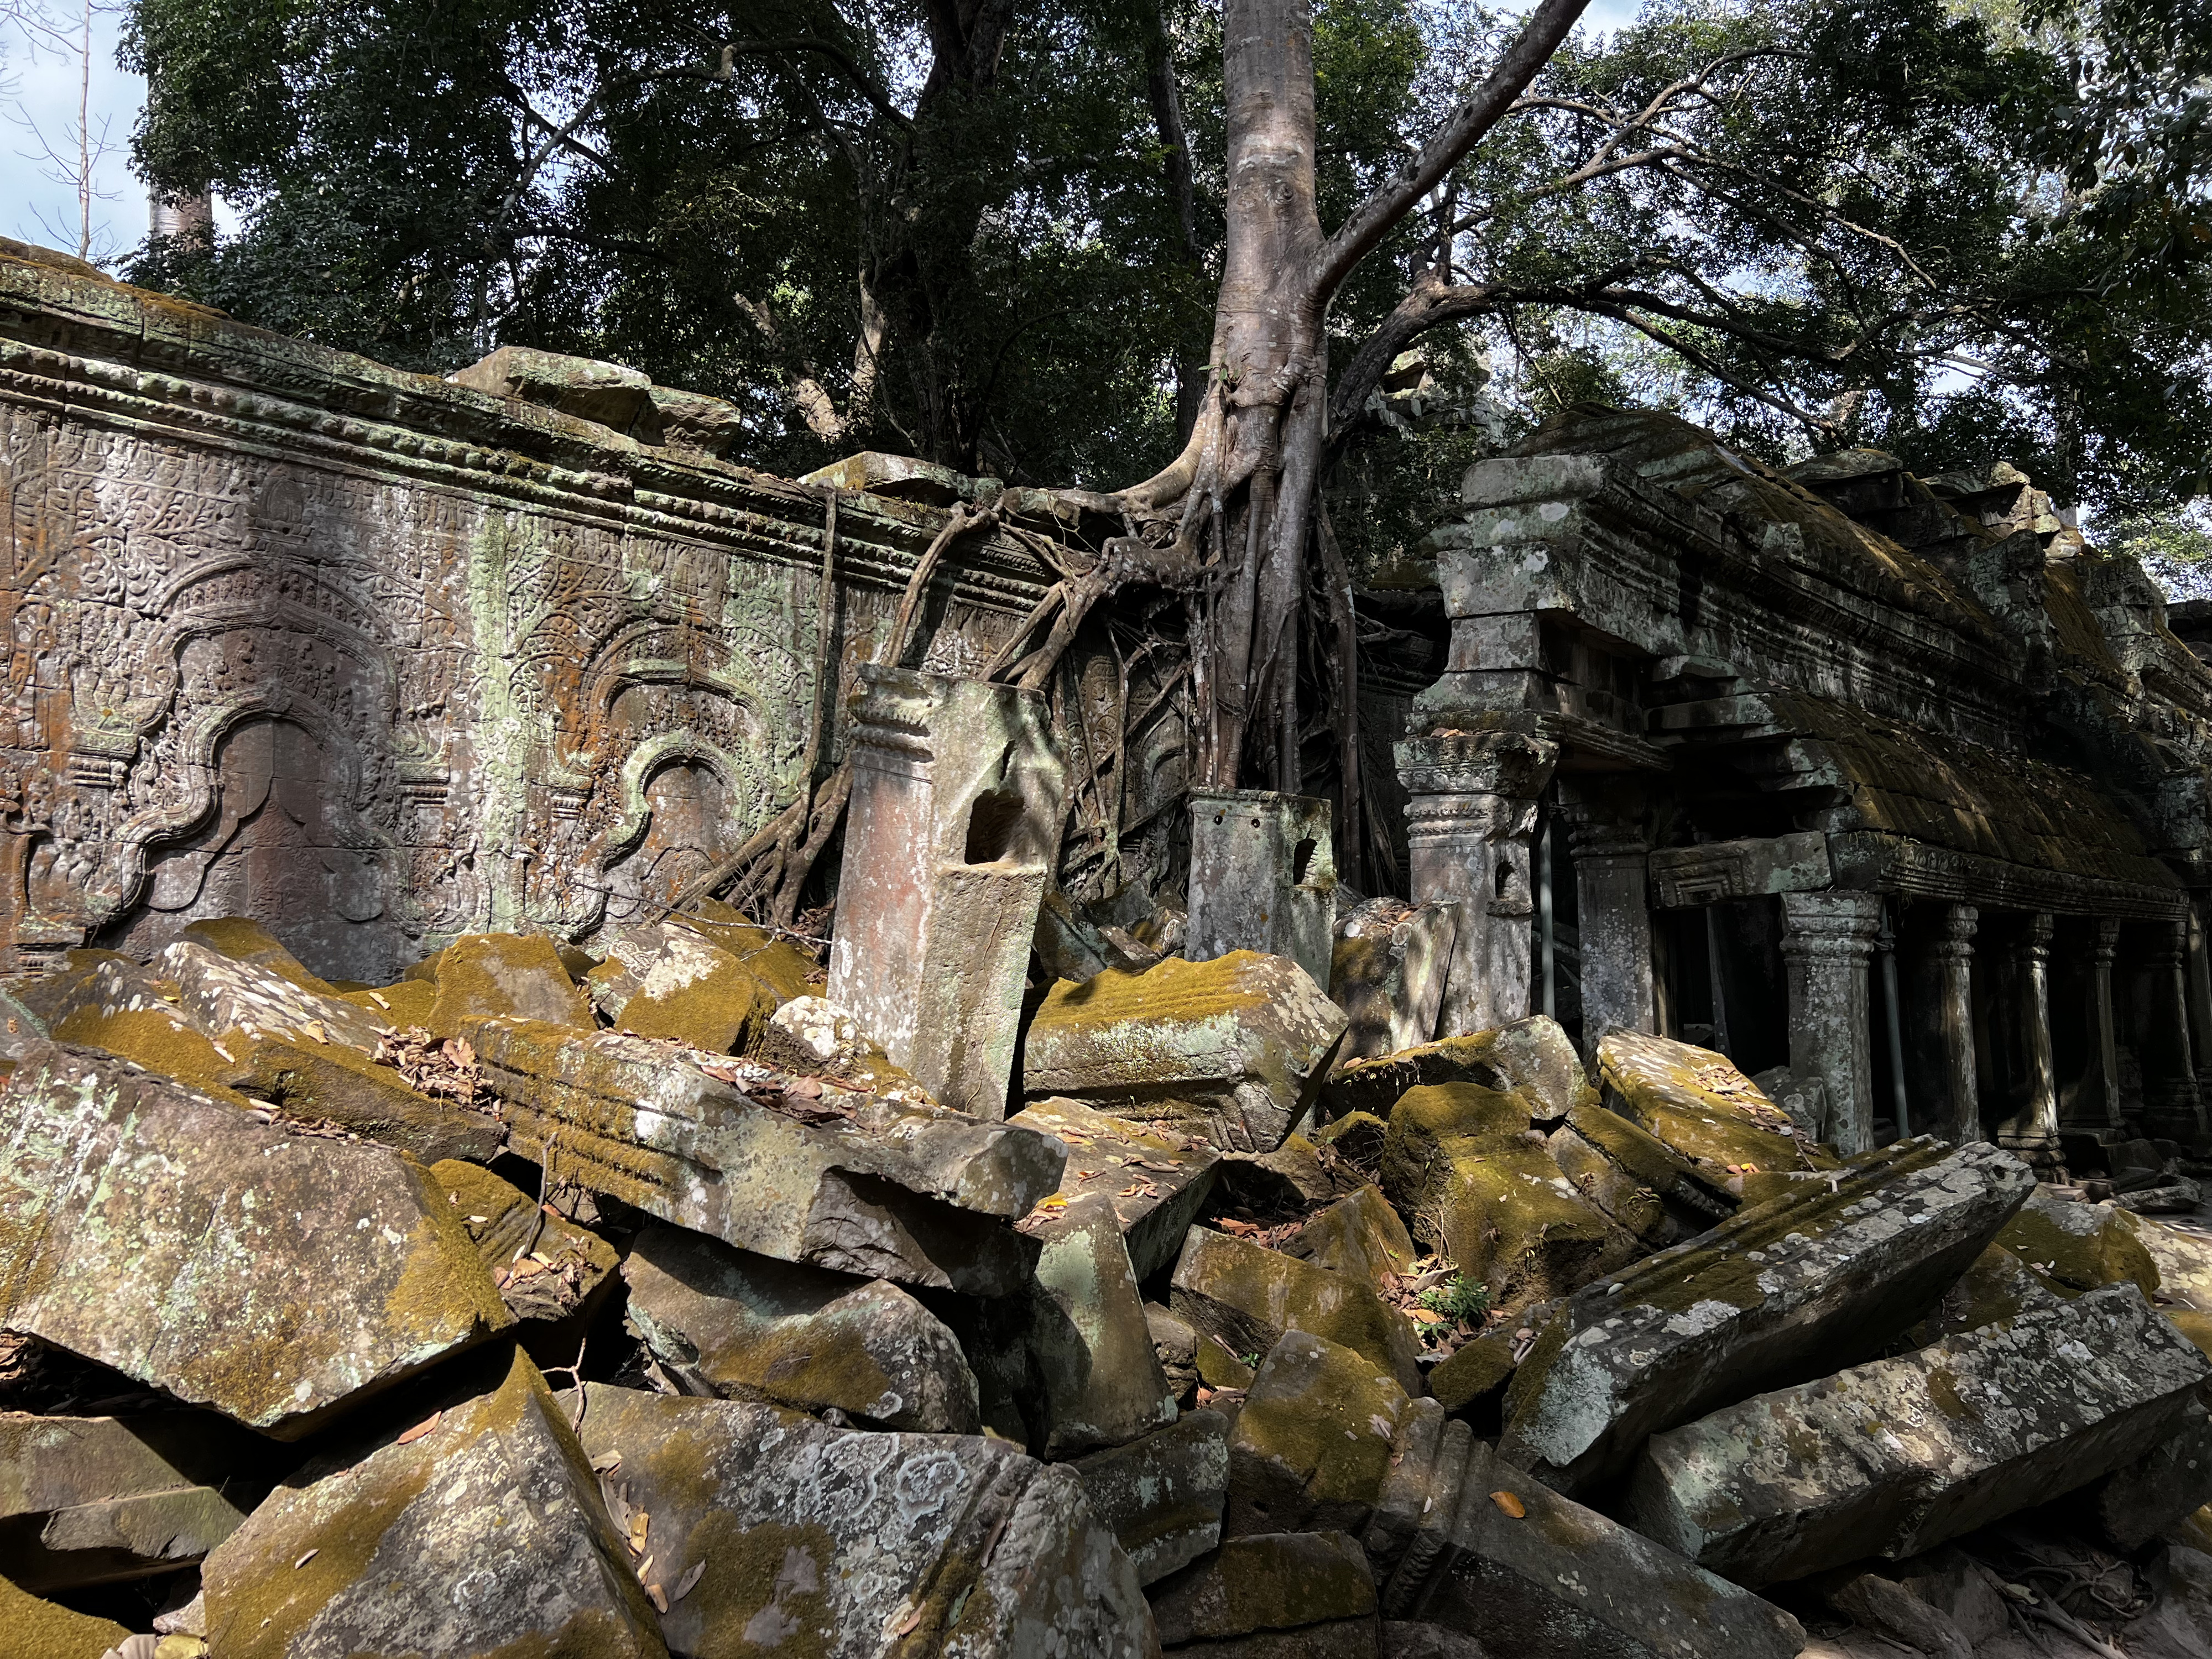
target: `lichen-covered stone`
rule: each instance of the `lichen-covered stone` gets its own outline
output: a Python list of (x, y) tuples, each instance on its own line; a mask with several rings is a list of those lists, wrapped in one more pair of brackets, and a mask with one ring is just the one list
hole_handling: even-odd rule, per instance
[[(642, 1037), (670, 1038), (709, 1052), (729, 1053), (752, 1048), (781, 1002), (775, 990), (736, 957), (687, 926), (666, 921), (647, 933), (642, 930), (608, 941), (611, 955), (586, 978), (592, 997), (617, 1028)], [(618, 994), (608, 994), (617, 972), (622, 975)]]
[(2134, 1283), (2148, 1296), (2158, 1294), (2160, 1285), (2160, 1269), (2140, 1239), (2144, 1228), (2137, 1218), (2113, 1205), (2075, 1202), (2057, 1198), (2038, 1188), (1996, 1237), (1998, 1243), (2050, 1284), (2065, 1291), (2082, 1291), (2123, 1281)]
[(1509, 1388), (1500, 1456), (1571, 1496), (1599, 1489), (1620, 1474), (1646, 1437), (1765, 1389), (1785, 1386), (1875, 1353), (1929, 1310), (2027, 1199), (2033, 1177), (2019, 1160), (1984, 1142), (1954, 1149), (1923, 1138), (1881, 1148), (1808, 1191), (1742, 1210), (1710, 1231), (1579, 1291), (1546, 1322)]
[(2104, 1537), (2122, 1553), (2132, 1554), (2160, 1535), (2170, 1533), (2212, 1501), (2212, 1417), (2201, 1399), (2189, 1403), (2179, 1425), (2137, 1459), (2085, 1488), (2080, 1495)]
[(434, 1416), (368, 1449), (313, 1462), (286, 1480), (207, 1561), (203, 1570), (210, 1650), (229, 1659), (343, 1659), (365, 1654), (588, 1654), (594, 1659), (661, 1659), (666, 1651), (627, 1542), (612, 1525), (568, 1419), (530, 1361), (517, 1350), (504, 1366), (483, 1366), (474, 1393), (448, 1399)]
[(1170, 1308), (1199, 1330), (1217, 1339), (1231, 1354), (1267, 1353), (1291, 1329), (1298, 1329), (1358, 1352), (1372, 1364), (1388, 1372), (1406, 1393), (1420, 1393), (1418, 1344), (1404, 1318), (1382, 1300), (1370, 1283), (1300, 1261), (1209, 1228), (1198, 1227), (1188, 1234), (1171, 1280)]
[(487, 1080), (505, 1101), (514, 1147), (565, 1177), (744, 1249), (854, 1274), (995, 1297), (1026, 1284), (1035, 1247), (1011, 1226), (1058, 1185), (1066, 1147), (1030, 1130), (818, 1085), (793, 1097), (785, 1078), (760, 1065), (715, 1076), (684, 1051), (609, 1031), (590, 1036), (544, 1023), (484, 1019), (467, 1028)]
[(181, 1085), (90, 1053), (47, 1046), (18, 1066), (0, 1098), (0, 1325), (32, 1334), (280, 1437), (295, 1437), (367, 1395), (403, 1379), (513, 1323), (446, 1196), (422, 1166), (379, 1146), (299, 1138)]
[(1225, 1532), (1231, 1537), (1275, 1531), (1341, 1529), (1356, 1534), (1366, 1527), (1411, 1421), (1410, 1400), (1397, 1381), (1364, 1354), (1295, 1329), (1272, 1346), (1231, 1427), (1230, 1445), (1231, 1474)]
[(335, 988), (325, 980), (313, 974), (263, 922), (248, 917), (229, 916), (218, 918), (202, 918), (190, 922), (176, 935), (179, 940), (204, 945), (230, 959), (263, 968), (307, 991), (331, 994)]
[(1449, 1522), (1471, 1431), (1464, 1421), (1448, 1420), (1443, 1405), (1433, 1398), (1415, 1398), (1409, 1403), (1392, 1464), (1377, 1494), (1373, 1512), (1361, 1536), (1376, 1581), (1387, 1583), (1394, 1569), (1425, 1527), (1437, 1528), (1438, 1538)]
[[(466, 1160), (442, 1160), (431, 1165), (431, 1176), (446, 1194), (510, 1310), (529, 1327), (555, 1327), (586, 1318), (611, 1284), (621, 1261), (611, 1245), (597, 1235), (574, 1224), (490, 1171)], [(526, 1329), (525, 1340), (535, 1343), (538, 1333)], [(573, 1358), (573, 1345), (562, 1360)]]
[(1228, 1420), (1219, 1411), (1200, 1410), (1182, 1414), (1174, 1424), (1125, 1445), (1094, 1453), (1069, 1465), (1081, 1480), (1092, 1510), (1115, 1534), (1142, 1583), (1150, 1584), (1213, 1549), (1219, 1541), (1229, 1479)]
[(2138, 1458), (2179, 1428), (2212, 1364), (2156, 1313), (2133, 1285), (2114, 1285), (2062, 1305), (1944, 1339), (1905, 1357), (1863, 1364), (1817, 1382), (1761, 1395), (1652, 1438), (1639, 1461), (1627, 1500), (1638, 1528), (1739, 1583), (1755, 1585), (1801, 1576), (1870, 1555), (1908, 1557), (2101, 1476)]
[(1394, 1616), (1434, 1624), (1478, 1639), (1485, 1653), (1505, 1659), (1796, 1659), (1805, 1644), (1804, 1632), (1790, 1614), (1498, 1460), (1482, 1441), (1470, 1444), (1450, 1540), (1425, 1583), (1409, 1587)]
[(1054, 1138), (1068, 1149), (1059, 1197), (1072, 1202), (1085, 1194), (1104, 1192), (1120, 1219), (1131, 1263), (1139, 1279), (1146, 1279), (1175, 1259), (1191, 1223), (1212, 1191), (1219, 1154), (1170, 1129), (1153, 1127), (1107, 1114), (1073, 1099), (1052, 1098), (1032, 1103), (1007, 1121)]
[(199, 1030), (219, 1040), (234, 1030), (249, 1036), (343, 1044), (373, 1056), (388, 1022), (336, 995), (307, 989), (261, 964), (232, 960), (198, 943), (179, 941), (165, 949), (157, 966), (179, 987), (181, 1010)]
[(496, 1156), (506, 1137), (505, 1127), (493, 1117), (424, 1097), (406, 1085), (395, 1068), (376, 1065), (344, 1044), (321, 1044), (304, 1037), (295, 1042), (261, 1041), (241, 1056), (250, 1066), (256, 1091), (292, 1117), (332, 1122), (353, 1133), (406, 1152), (427, 1164), (447, 1158), (486, 1163)]
[(1404, 1223), (1377, 1187), (1364, 1186), (1313, 1215), (1296, 1237), (1285, 1245), (1285, 1252), (1330, 1269), (1366, 1279), (1382, 1290), (1411, 1267), (1418, 1252)]
[(1132, 1440), (1175, 1421), (1177, 1408), (1155, 1350), (1140, 1292), (1113, 1206), (1104, 1194), (1079, 1199), (1060, 1213), (1042, 1237), (1030, 1346), (1042, 1386), (1048, 1420), (1044, 1450), (1054, 1458)]
[(975, 1382), (952, 1332), (906, 1291), (879, 1281), (866, 1281), (738, 1250), (700, 1234), (657, 1224), (641, 1231), (622, 1269), (629, 1288), (629, 1318), (659, 1364), (693, 1392), (785, 1404), (812, 1412), (833, 1407), (872, 1426), (929, 1432), (975, 1433), (980, 1428)]
[(1180, 1403), (1188, 1402), (1200, 1381), (1198, 1370), (1198, 1334), (1189, 1323), (1159, 1304), (1148, 1303), (1144, 1306), (1147, 1327), (1169, 1388)]
[(33, 1022), (33, 1030), (27, 1035), (50, 1036), (73, 1013), (85, 1008), (106, 1013), (176, 1007), (177, 986), (129, 957), (106, 951), (74, 950), (68, 952), (63, 964), (53, 971), (11, 978), (5, 985), (9, 1004)]
[(447, 947), (436, 960), (436, 997), (425, 1025), (439, 1037), (460, 1036), (470, 1020), (488, 1017), (532, 1020), (590, 1030), (596, 1028), (588, 996), (571, 977), (553, 940), (540, 934), (489, 933), (463, 936)]
[(781, 1004), (819, 993), (828, 975), (815, 958), (795, 945), (754, 924), (732, 908), (710, 898), (698, 901), (677, 920), (692, 927), (737, 958), (741, 964), (771, 988)]
[(672, 1603), (662, 1624), (671, 1649), (681, 1654), (762, 1652), (820, 1659), (872, 1659), (941, 1655), (947, 1659), (1142, 1659), (1158, 1651), (1152, 1620), (1133, 1566), (1084, 1497), (1080, 1478), (1066, 1466), (1044, 1466), (996, 1439), (843, 1431), (765, 1405), (641, 1394), (591, 1383), (583, 1400), (581, 1439), (594, 1461), (620, 1460), (609, 1476), (645, 1520), (641, 1540)]
[(922, 1108), (939, 1104), (927, 1089), (908, 1072), (895, 1063), (853, 1012), (818, 995), (794, 999), (779, 1006), (759, 1037), (753, 1054), (765, 1062), (807, 1076), (835, 1080), (848, 1088)]
[(1348, 1061), (1328, 1082), (1327, 1099), (1332, 1115), (1364, 1112), (1386, 1120), (1408, 1089), (1468, 1082), (1501, 1091), (1522, 1091), (1529, 1100), (1534, 1115), (1548, 1120), (1562, 1119), (1577, 1103), (1595, 1103), (1596, 1096), (1571, 1042), (1555, 1021), (1540, 1014), (1475, 1034), (1445, 1038), (1378, 1058)]
[(1599, 1065), (1607, 1099), (1698, 1170), (1706, 1183), (1742, 1197), (1745, 1175), (1835, 1168), (1838, 1161), (1832, 1152), (1813, 1141), (1723, 1054), (1674, 1040), (1624, 1030), (1609, 1032), (1601, 1045)]
[(2012, 1252), (1996, 1243), (1984, 1249), (1943, 1295), (1928, 1316), (1911, 1328), (1909, 1340), (1920, 1346), (1944, 1337), (2017, 1316), (2020, 1313), (2056, 1307), (2061, 1299)]
[[(1231, 1651), (1265, 1656), (1310, 1654), (1323, 1659), (1360, 1651), (1330, 1629), (1343, 1622), (1365, 1626), (1365, 1653), (1375, 1653), (1375, 1589), (1357, 1540), (1341, 1531), (1316, 1529), (1249, 1535), (1230, 1540), (1213, 1555), (1155, 1588), (1152, 1599), (1162, 1642), (1172, 1652), (1201, 1643), (1200, 1653)], [(1261, 1633), (1279, 1633), (1286, 1645), (1226, 1649), (1214, 1645)]]
[(1473, 1414), (1487, 1404), (1493, 1413), (1516, 1368), (1515, 1332), (1510, 1324), (1492, 1328), (1464, 1345), (1431, 1370), (1428, 1380), (1432, 1395), (1454, 1413)]
[(1305, 1114), (1317, 1093), (1345, 1030), (1345, 1016), (1295, 962), (1240, 950), (1200, 963), (1172, 957), (1139, 974), (1109, 970), (1080, 985), (1057, 984), (1037, 1012), (1027, 1032), (1020, 1073), (1027, 1098), (1072, 1096), (1115, 1115), (1200, 1130), (1222, 1149), (1271, 1152)]
[(1653, 1248), (1662, 1248), (1705, 1230), (1738, 1208), (1741, 1193), (1715, 1178), (1715, 1171), (1684, 1158), (1633, 1121), (1600, 1105), (1586, 1103), (1575, 1107), (1547, 1141), (1555, 1160), (1587, 1198)]
[(55, 1041), (102, 1050), (204, 1091), (236, 1107), (250, 1108), (252, 1102), (241, 1091), (258, 1083), (250, 1060), (252, 1041), (240, 1034), (220, 1044), (195, 1028), (175, 1008), (165, 1006), (116, 1011), (87, 1004), (77, 1007), (52, 1029)]
[(1635, 1237), (1583, 1199), (1529, 1127), (1530, 1105), (1526, 1095), (1462, 1082), (1409, 1090), (1393, 1112), (1382, 1162), (1383, 1185), (1400, 1210), (1413, 1216), (1423, 1239), (1440, 1248), (1464, 1278), (1485, 1285), (1495, 1306), (1514, 1307), (1565, 1294), (1635, 1257)]
[(1346, 1058), (1386, 1056), (1434, 1040), (1437, 1031), (1458, 913), (1449, 903), (1410, 907), (1397, 900), (1369, 901), (1342, 921), (1330, 960), (1329, 992), (1351, 1021), (1343, 1053)]

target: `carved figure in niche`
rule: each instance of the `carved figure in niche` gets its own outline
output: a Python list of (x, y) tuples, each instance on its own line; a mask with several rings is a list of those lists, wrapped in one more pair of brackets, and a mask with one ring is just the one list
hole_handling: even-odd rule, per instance
[(650, 816), (635, 850), (611, 866), (607, 872), (607, 921), (623, 921), (668, 902), (687, 882), (706, 872), (726, 853), (726, 787), (714, 769), (695, 761), (678, 760), (660, 767), (649, 779), (643, 792)]
[(384, 874), (374, 849), (349, 845), (341, 832), (340, 769), (315, 736), (292, 720), (262, 715), (243, 721), (227, 732), (217, 749), (214, 813), (198, 831), (154, 851), (149, 858), (143, 912), (121, 928), (125, 948), (146, 952), (160, 947), (191, 919), (230, 915), (250, 916), (265, 922), (308, 967), (327, 977), (380, 982), (388, 975), (398, 942), (389, 929), (374, 926), (385, 913)]

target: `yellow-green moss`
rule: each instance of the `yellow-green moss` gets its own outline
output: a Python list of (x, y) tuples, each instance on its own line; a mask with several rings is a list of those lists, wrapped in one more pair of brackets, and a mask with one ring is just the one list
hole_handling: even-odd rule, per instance
[(81, 1613), (31, 1595), (0, 1574), (0, 1659), (99, 1659), (100, 1655), (127, 1640), (132, 1632), (116, 1622)]
[(2060, 1227), (2031, 1205), (2021, 1207), (1995, 1241), (2008, 1249), (2047, 1281), (2078, 1292), (2125, 1280), (2136, 1283), (2148, 1297), (2156, 1295), (2160, 1284), (2158, 1271), (2149, 1254), (2137, 1240), (2122, 1210), (2107, 1210), (2094, 1230), (2079, 1235)]
[(231, 1056), (228, 1060), (214, 1042), (167, 1010), (156, 1008), (106, 1012), (91, 1006), (76, 1009), (56, 1027), (53, 1035), (58, 1041), (100, 1048), (201, 1090), (244, 1110), (253, 1103), (236, 1090), (252, 1075), (241, 1038), (226, 1043)]

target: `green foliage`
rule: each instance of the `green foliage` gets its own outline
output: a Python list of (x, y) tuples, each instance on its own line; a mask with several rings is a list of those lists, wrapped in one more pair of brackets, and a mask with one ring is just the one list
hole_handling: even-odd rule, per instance
[(1446, 1321), (1479, 1323), (1488, 1310), (1490, 1295), (1487, 1286), (1455, 1273), (1443, 1283), (1422, 1291), (1419, 1299), (1421, 1306), (1442, 1316)]

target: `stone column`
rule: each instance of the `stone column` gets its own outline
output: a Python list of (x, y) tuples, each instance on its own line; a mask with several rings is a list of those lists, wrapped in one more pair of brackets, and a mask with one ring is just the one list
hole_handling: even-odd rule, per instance
[(1999, 1145), (2027, 1156), (2032, 1163), (2056, 1163), (2059, 1147), (2057, 1091), (2050, 1024), (2048, 963), (2054, 923), (2048, 913), (2030, 915), (2011, 949), (2015, 999), (2013, 1048), (2017, 1071), (2010, 1115), (1997, 1126), (1995, 1138)]
[(1875, 1090), (1869, 1025), (1871, 1009), (1869, 965), (1881, 924), (1881, 896), (1870, 892), (1831, 890), (1782, 895), (1785, 930), (1782, 947), (1788, 974), (1790, 1071), (1800, 1079), (1820, 1078), (1826, 1089), (1828, 1117), (1824, 1136), (1848, 1157), (1872, 1147)]
[(2128, 1138), (2120, 1108), (2118, 1050), (2112, 989), (2113, 965), (2117, 957), (2120, 923), (2117, 919), (2100, 919), (2092, 921), (2087, 954), (2087, 1052), (2083, 1073), (2062, 1103), (2059, 1126), (2063, 1133), (2093, 1135), (2107, 1143)]
[(1532, 933), (1531, 844), (1540, 799), (1557, 761), (1558, 744), (1516, 734), (1451, 735), (1411, 738), (1395, 746), (1396, 768), (1408, 795), (1412, 902), (1451, 905), (1457, 915), (1438, 1035), (1466, 1035), (1522, 1018), (1530, 1012)]
[(1285, 957), (1297, 962), (1325, 990), (1329, 983), (1336, 896), (1331, 804), (1324, 799), (1270, 792), (1194, 789), (1190, 795), (1192, 819), (1187, 959), (1203, 962), (1242, 949)]
[(2145, 1022), (2142, 1054), (2145, 1127), (2152, 1136), (2176, 1140), (2193, 1151), (2206, 1143), (2206, 1114), (2195, 1069), (2189, 1016), (2188, 922), (2179, 920), (2145, 925), (2153, 944), (2147, 953), (2152, 1001)]
[(2201, 891), (2191, 891), (2185, 925), (2187, 946), (2187, 994), (2191, 1048), (2201, 1098), (2212, 1102), (2212, 950), (2209, 950)]
[(1981, 1139), (1972, 994), (1972, 958), (1979, 913), (1970, 904), (1942, 903), (1916, 907), (1916, 918), (1923, 912), (1928, 924), (1911, 961), (1907, 1000), (1902, 1012), (1907, 1029), (1906, 1047), (1913, 1059), (1912, 1097), (1914, 1130), (1961, 1145)]
[(890, 667), (862, 667), (851, 745), (853, 780), (826, 995), (856, 1016), (867, 1033), (945, 1105), (983, 1117), (1005, 1117), (1028, 957), (1063, 811), (1066, 776), (1042, 696), (1012, 688)]
[(1657, 1030), (1651, 919), (1648, 895), (1648, 842), (1638, 815), (1608, 810), (1585, 797), (1568, 804), (1570, 844), (1577, 884), (1584, 1050), (1594, 1055), (1607, 1032), (1619, 1029), (1654, 1034)]

